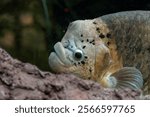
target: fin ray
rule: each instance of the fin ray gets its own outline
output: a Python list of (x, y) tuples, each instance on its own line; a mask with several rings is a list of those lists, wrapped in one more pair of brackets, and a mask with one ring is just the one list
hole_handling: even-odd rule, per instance
[(141, 72), (137, 69), (133, 67), (125, 67), (121, 69), (110, 76), (111, 78), (112, 76), (115, 77), (117, 82), (115, 88), (126, 88), (137, 89), (141, 89), (143, 86), (143, 78)]

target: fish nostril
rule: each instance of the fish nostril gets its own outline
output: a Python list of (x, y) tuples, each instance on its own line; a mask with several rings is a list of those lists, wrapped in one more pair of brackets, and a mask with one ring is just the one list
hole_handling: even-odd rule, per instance
[(69, 41), (64, 41), (63, 44), (64, 48), (67, 48), (69, 45)]

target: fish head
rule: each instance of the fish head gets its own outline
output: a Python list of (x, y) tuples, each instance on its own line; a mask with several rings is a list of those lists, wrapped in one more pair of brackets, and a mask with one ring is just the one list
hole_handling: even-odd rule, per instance
[(62, 38), (61, 42), (57, 42), (54, 46), (54, 48), (55, 52), (50, 53), (49, 59), (49, 63), (51, 70), (57, 73), (72, 73), (77, 75), (85, 79), (90, 79), (98, 76), (99, 71), (105, 69), (110, 63), (111, 59), (109, 49), (106, 44), (106, 42), (102, 39), (101, 39), (100, 35), (102, 36), (99, 30), (100, 27), (102, 31), (107, 32), (108, 32), (107, 28), (100, 21), (96, 25), (95, 20), (79, 20), (75, 21), (70, 24), (69, 25), (67, 30), (63, 38)]

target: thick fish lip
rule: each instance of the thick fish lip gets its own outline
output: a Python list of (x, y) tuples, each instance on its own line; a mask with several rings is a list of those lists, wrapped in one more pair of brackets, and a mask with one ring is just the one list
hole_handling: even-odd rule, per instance
[(64, 70), (65, 68), (70, 66), (71, 65), (71, 61), (70, 63), (69, 59), (66, 58), (66, 54), (65, 49), (62, 44), (61, 42), (57, 42), (54, 46), (54, 48), (55, 52), (52, 52), (49, 57), (49, 65), (52, 70), (56, 72), (56, 71), (60, 72)]
[(57, 71), (61, 71), (61, 68), (60, 67), (65, 65), (60, 61), (60, 60), (56, 54), (55, 52), (52, 52), (49, 57), (48, 59), (49, 61), (48, 60), (49, 64), (49, 65), (52, 71), (56, 72)]
[(61, 42), (57, 42), (54, 46), (54, 49), (56, 54), (62, 63), (67, 66), (71, 65), (71, 61), (68, 61), (70, 60), (66, 58), (66, 52), (64, 47)]

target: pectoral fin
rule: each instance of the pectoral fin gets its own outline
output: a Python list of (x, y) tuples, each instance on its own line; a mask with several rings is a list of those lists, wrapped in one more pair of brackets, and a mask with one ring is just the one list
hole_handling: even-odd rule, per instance
[(143, 86), (143, 78), (141, 72), (137, 69), (133, 67), (125, 67), (116, 72), (112, 74), (109, 78), (109, 79), (113, 79), (111, 80), (115, 79), (115, 86), (113, 85), (114, 88), (126, 88), (137, 89), (141, 89)]

